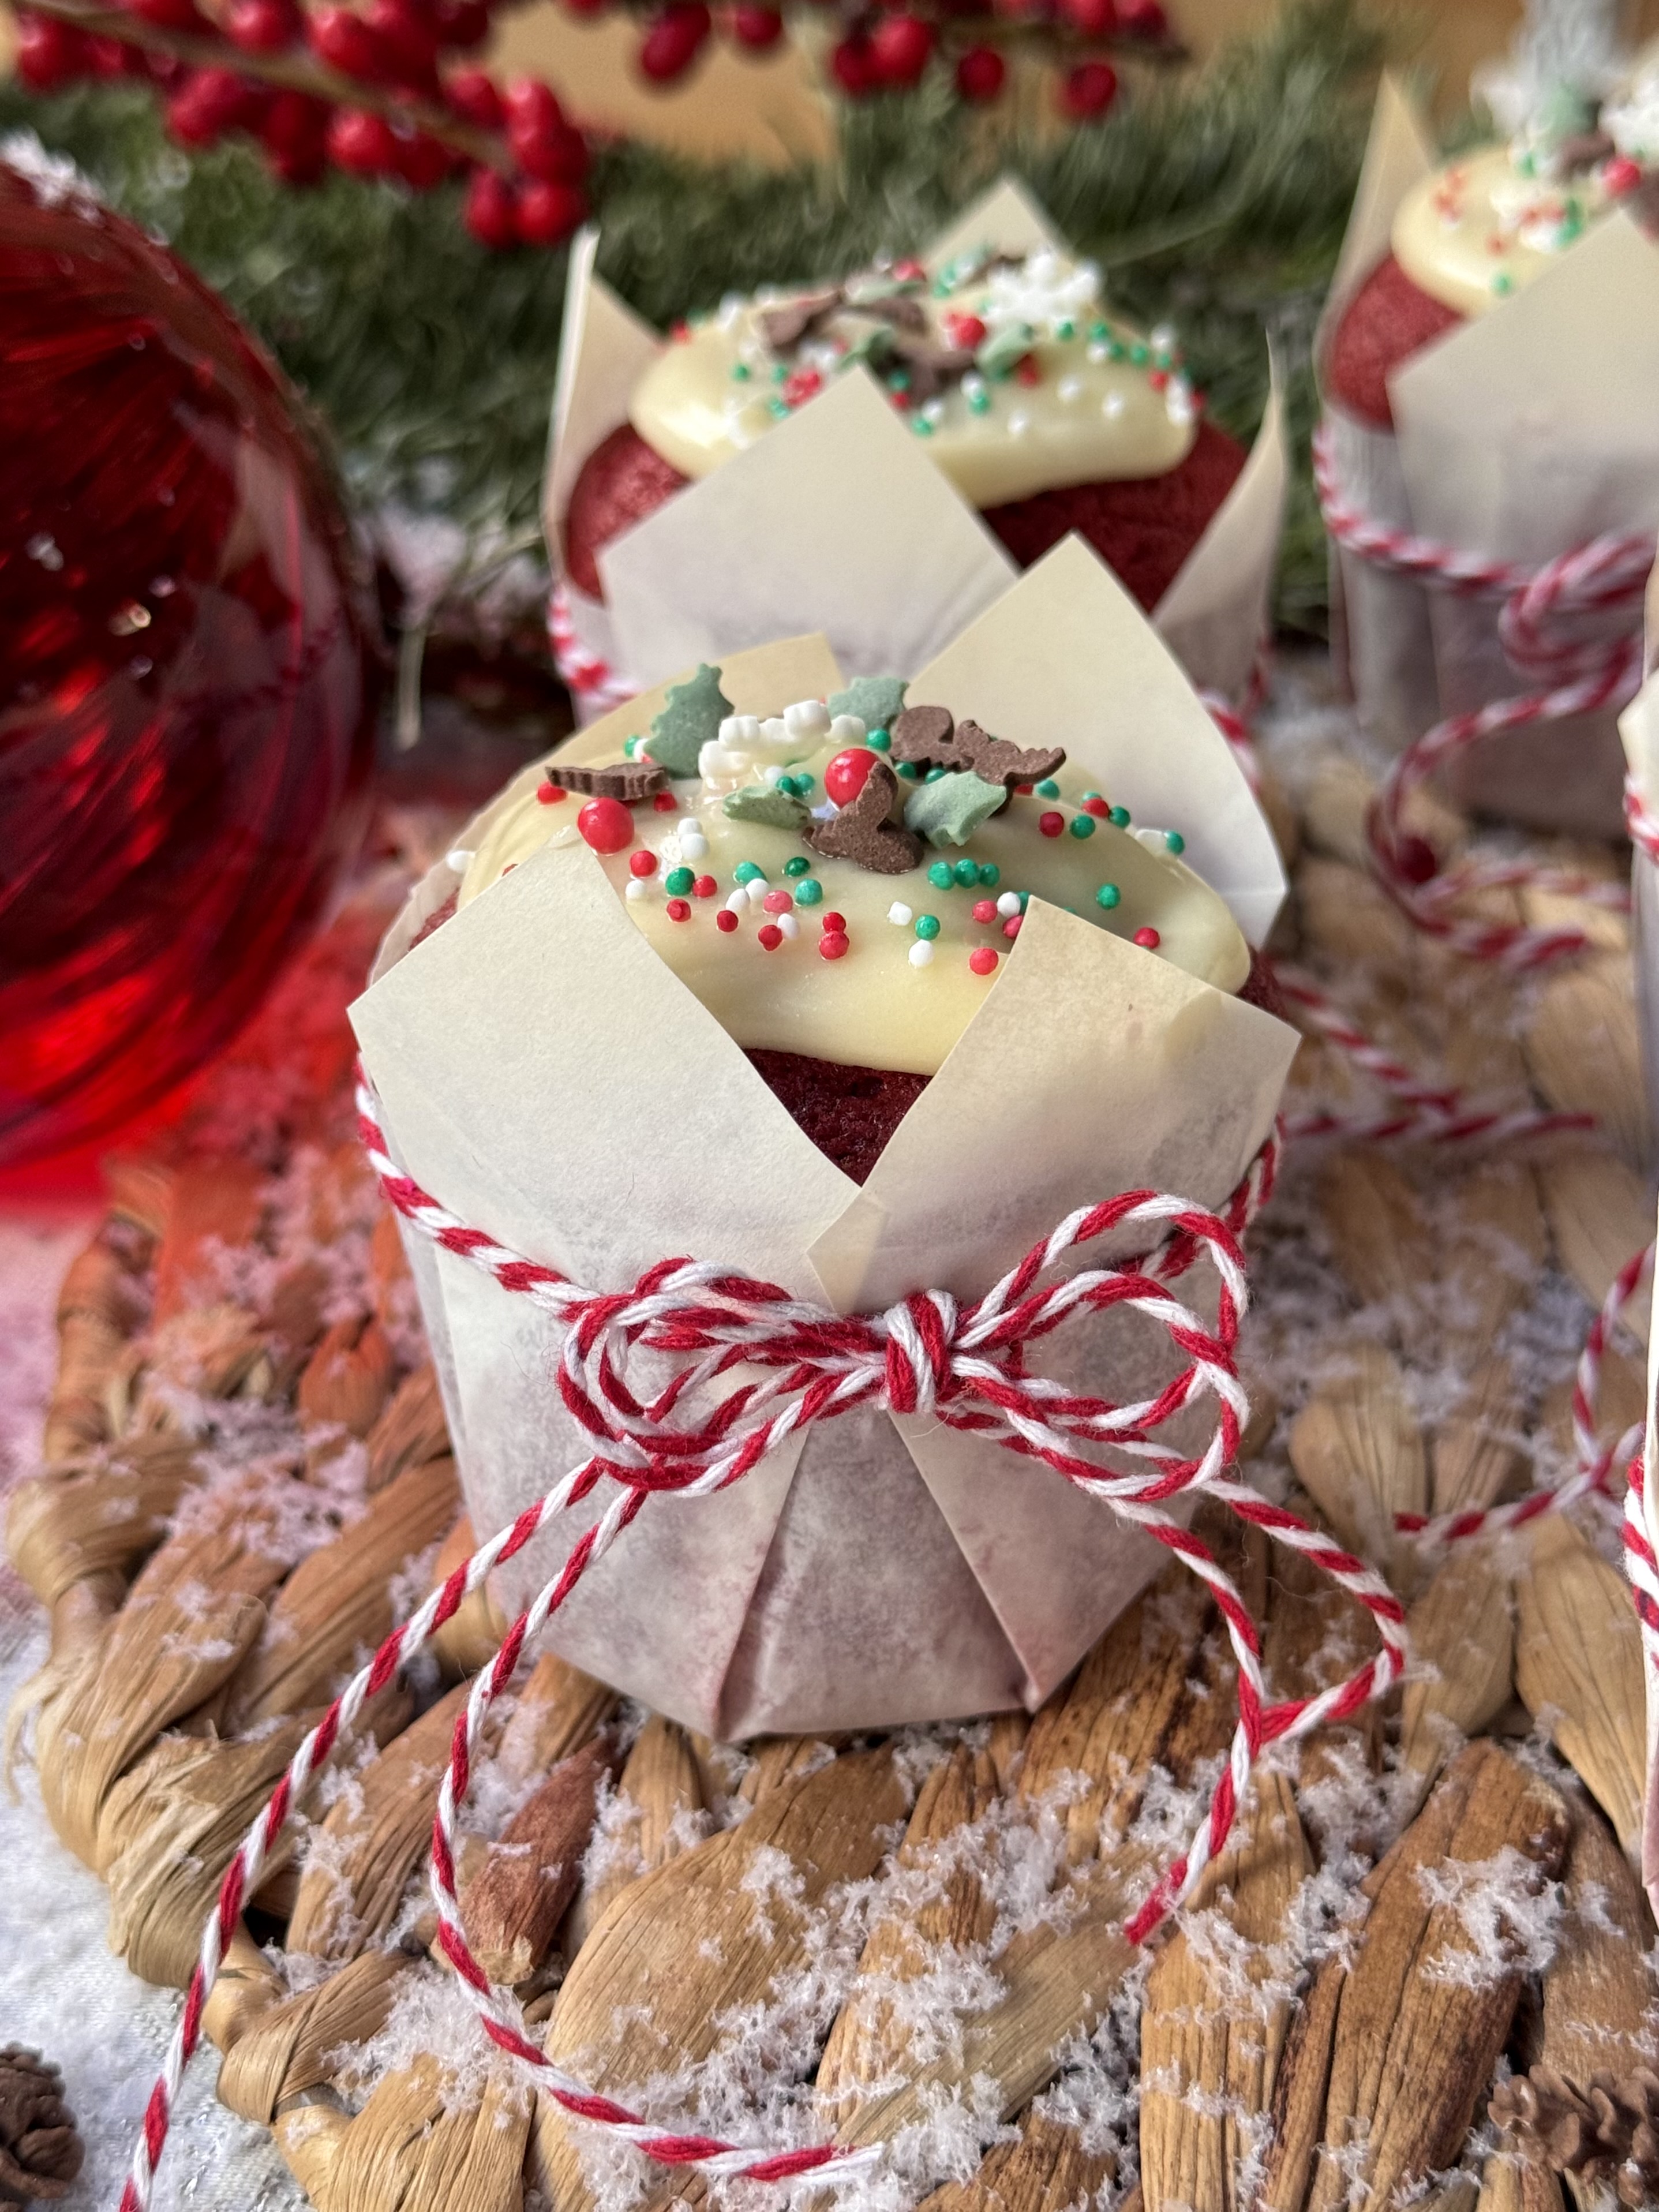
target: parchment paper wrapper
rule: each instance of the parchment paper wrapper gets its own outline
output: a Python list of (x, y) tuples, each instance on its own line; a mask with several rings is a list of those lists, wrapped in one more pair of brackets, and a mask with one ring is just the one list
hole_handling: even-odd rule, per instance
[[(1623, 212), (1615, 212), (1528, 287), (1422, 350), (1389, 379), (1396, 434), (1365, 426), (1328, 399), (1325, 411), (1341, 490), (1374, 520), (1488, 557), (1536, 566), (1607, 532), (1659, 529), (1659, 250)], [(1498, 636), (1498, 603), (1430, 589), (1333, 548), (1333, 635), (1365, 728), (1396, 752), (1443, 716), (1540, 687), (1510, 664)], [(1604, 836), (1620, 834), (1622, 764), (1613, 711), (1510, 732), (1470, 748), (1445, 770), (1453, 795), (1476, 810), (1539, 827)], [(1380, 93), (1359, 189), (1319, 339), (1317, 357), (1359, 283), (1387, 253), (1397, 205), (1435, 165), (1430, 139), (1396, 83), (1386, 80)]]
[[(1269, 1128), (1297, 1039), (1285, 1024), (1039, 900), (980, 1010), (860, 1188), (814, 1148), (732, 1041), (648, 946), (585, 846), (542, 849), (411, 951), (411, 939), (459, 880), (443, 863), (413, 892), (352, 1015), (392, 1147), (409, 1173), (462, 1218), (592, 1289), (616, 1289), (668, 1254), (715, 1260), (842, 1310), (878, 1309), (922, 1286), (974, 1297), (1076, 1205), (1146, 1184), (1214, 1204), (1231, 1192)], [(1154, 1568), (1156, 1547), (1045, 1468), (931, 1420), (866, 1413), (819, 1425), (714, 1499), (653, 1498), (552, 1623), (550, 1642), (571, 1660), (689, 1724), (722, 1736), (887, 1724), (1040, 1703)], [(915, 696), (977, 713), (1016, 742), (1054, 741), (1141, 819), (1158, 820), (1178, 788), (1189, 854), (1260, 936), (1284, 889), (1271, 838), (1225, 744), (1132, 602), (1085, 546), (1068, 539), (914, 678)], [(536, 1308), (410, 1231), (408, 1241), (475, 1528), (481, 1536), (523, 1509), (586, 1455), (553, 1384), (559, 1332)], [(1120, 1400), (1168, 1376), (1170, 1348), (1146, 1322), (1114, 1318), (1068, 1325), (1035, 1350), (1035, 1366)], [(721, 681), (737, 711), (767, 711), (838, 683), (836, 660), (820, 636), (724, 657)], [(595, 1499), (501, 1575), (509, 1606), (538, 1585), (602, 1502)], [(573, 740), (568, 758), (613, 757), (623, 737), (647, 731), (662, 686)], [(468, 844), (543, 771), (532, 768), (465, 835)]]
[[(1646, 1697), (1647, 1735), (1646, 1786), (1642, 1852), (1642, 1878), (1656, 1912), (1659, 1915), (1659, 1680), (1644, 1652), (1643, 1670)], [(1659, 1327), (1650, 1330), (1647, 1415), (1644, 1442), (1643, 1511), (1649, 1540), (1659, 1550)]]
[[(581, 647), (633, 682), (648, 686), (684, 665), (793, 633), (823, 631), (849, 674), (918, 668), (1006, 590), (1017, 572), (1006, 552), (926, 455), (866, 373), (858, 368), (611, 544), (597, 558), (606, 595), (602, 605), (564, 581), (573, 627)], [(1278, 376), (1248, 465), (1163, 597), (1152, 619), (1195, 684), (1236, 702), (1245, 695), (1267, 626), (1285, 489), (1286, 463)], [(577, 476), (595, 447), (627, 420), (631, 392), (665, 343), (593, 274), (598, 234), (586, 232), (572, 252), (543, 515), (552, 563), (562, 572), (565, 514)], [(933, 245), (924, 258), (933, 268), (981, 241), (1013, 253), (1063, 242), (1020, 187), (1005, 179)]]

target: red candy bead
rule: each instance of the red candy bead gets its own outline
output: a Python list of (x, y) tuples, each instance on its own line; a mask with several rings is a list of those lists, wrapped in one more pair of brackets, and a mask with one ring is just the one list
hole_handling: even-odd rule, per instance
[(1618, 156), (1606, 164), (1602, 173), (1602, 183), (1609, 197), (1620, 198), (1634, 191), (1642, 181), (1643, 173), (1639, 166), (1628, 157)]
[(1157, 929), (1149, 926), (1137, 930), (1134, 933), (1133, 941), (1138, 945), (1148, 950), (1157, 949), (1161, 943), (1160, 934)]
[(975, 902), (972, 910), (972, 918), (976, 923), (988, 924), (994, 921), (997, 917), (997, 908), (994, 900), (982, 899)]
[(821, 921), (821, 929), (825, 935), (845, 934), (848, 927), (845, 917), (838, 911), (831, 910), (823, 915)]
[(643, 849), (631, 854), (629, 861), (630, 873), (636, 878), (646, 878), (654, 874), (658, 866), (658, 856), (653, 852)]
[(716, 927), (723, 933), (731, 933), (738, 928), (738, 916), (728, 908), (722, 908), (715, 915)]
[(974, 351), (983, 343), (988, 334), (987, 325), (980, 317), (967, 313), (947, 316), (945, 319), (947, 331), (953, 344), (963, 351)]
[(634, 840), (634, 823), (630, 810), (620, 801), (608, 797), (592, 798), (581, 809), (576, 820), (580, 833), (593, 850), (605, 854), (624, 851)]
[(821, 937), (817, 947), (821, 957), (828, 960), (836, 960), (845, 956), (849, 948), (849, 939), (844, 930), (826, 931)]
[(555, 805), (562, 802), (568, 796), (565, 790), (550, 781), (544, 781), (538, 787), (536, 794), (538, 802), (544, 805)]
[(667, 902), (665, 910), (669, 920), (678, 922), (682, 922), (689, 919), (691, 910), (689, 902), (682, 898), (675, 897)]
[(988, 946), (981, 946), (975, 949), (969, 956), (969, 966), (974, 974), (982, 975), (988, 975), (995, 970), (999, 963), (999, 956), (994, 949)]
[(1097, 818), (1103, 819), (1110, 817), (1110, 804), (1103, 798), (1097, 795), (1085, 799), (1081, 803), (1083, 811)]
[(718, 888), (716, 880), (712, 875), (705, 875), (696, 877), (693, 886), (694, 895), (699, 898), (706, 898), (714, 896)]
[(851, 747), (831, 758), (824, 771), (824, 787), (827, 795), (837, 806), (844, 806), (855, 799), (870, 775), (878, 756), (866, 746)]
[(784, 940), (781, 930), (775, 924), (769, 923), (762, 927), (757, 933), (758, 940), (763, 948), (769, 951), (776, 949)]
[(1006, 939), (1011, 940), (1016, 938), (1019, 933), (1023, 917), (1018, 914), (1008, 918), (1003, 927), (1003, 933)]
[(774, 888), (764, 893), (762, 903), (765, 911), (774, 915), (791, 910), (794, 903), (793, 896), (787, 889)]
[(678, 802), (671, 792), (659, 791), (653, 795), (653, 810), (660, 813), (678, 811)]
[(1047, 811), (1039, 817), (1038, 826), (1042, 835), (1050, 838), (1057, 838), (1064, 832), (1066, 825), (1065, 815), (1056, 811)]

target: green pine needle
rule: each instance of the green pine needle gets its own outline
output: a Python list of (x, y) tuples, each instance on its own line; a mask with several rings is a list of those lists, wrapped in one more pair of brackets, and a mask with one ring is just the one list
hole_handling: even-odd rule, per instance
[[(1201, 75), (1139, 83), (1107, 121), (1039, 144), (992, 142), (937, 72), (919, 91), (848, 107), (838, 163), (775, 173), (744, 161), (709, 167), (631, 143), (600, 154), (592, 185), (603, 216), (602, 272), (631, 304), (659, 327), (757, 284), (842, 271), (880, 250), (912, 251), (1006, 167), (1020, 172), (1075, 248), (1103, 261), (1114, 306), (1137, 320), (1172, 319), (1216, 420), (1243, 437), (1255, 432), (1267, 388), (1266, 326), (1283, 355), (1297, 450), (1304, 450), (1315, 406), (1308, 344), (1354, 190), (1382, 39), (1353, 0), (1292, 0), (1270, 32), (1232, 47)], [(336, 175), (308, 193), (276, 185), (245, 143), (187, 156), (163, 137), (154, 99), (140, 86), (84, 86), (45, 100), (0, 86), (0, 131), (26, 126), (76, 161), (112, 205), (167, 239), (264, 339), (330, 428), (351, 491), (367, 509), (394, 499), (473, 529), (520, 533), (536, 515), (566, 276), (562, 252), (485, 253), (460, 225), (458, 187), (422, 197)], [(1305, 468), (1293, 492), (1278, 601), (1282, 621), (1317, 626), (1326, 602), (1323, 542)]]

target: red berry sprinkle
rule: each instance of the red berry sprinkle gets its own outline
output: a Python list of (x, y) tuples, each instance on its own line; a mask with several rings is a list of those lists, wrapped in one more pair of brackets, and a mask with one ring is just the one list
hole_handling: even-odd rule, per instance
[(1006, 938), (1011, 940), (1017, 937), (1019, 933), (1023, 917), (1018, 914), (1008, 918), (1003, 925), (1003, 933)]
[(1050, 838), (1056, 838), (1062, 835), (1066, 827), (1066, 819), (1063, 814), (1056, 811), (1047, 811), (1039, 817), (1038, 826), (1042, 835)]
[(672, 812), (678, 811), (678, 803), (672, 793), (661, 790), (654, 794), (653, 803), (654, 810), (659, 812)]
[(1149, 950), (1158, 949), (1161, 942), (1160, 934), (1156, 928), (1147, 926), (1137, 930), (1134, 933), (1133, 941), (1138, 945)]
[(762, 927), (757, 933), (758, 940), (763, 948), (769, 951), (776, 949), (784, 940), (782, 933), (776, 925), (769, 923)]
[(856, 798), (872, 772), (878, 756), (875, 751), (863, 745), (845, 750), (830, 759), (823, 772), (825, 794), (838, 806), (845, 806)]
[(544, 781), (538, 787), (536, 795), (539, 803), (545, 805), (556, 805), (565, 800), (568, 796), (566, 790), (550, 781)]
[(723, 933), (730, 933), (738, 928), (738, 916), (728, 908), (721, 908), (715, 915), (716, 927)]
[(689, 919), (691, 912), (690, 902), (681, 897), (669, 899), (666, 904), (665, 911), (669, 919), (676, 922), (682, 922)]
[(837, 960), (845, 956), (849, 948), (849, 938), (844, 930), (826, 931), (821, 937), (817, 947), (821, 957), (828, 960)]
[(658, 866), (658, 856), (653, 852), (643, 849), (633, 854), (629, 860), (630, 873), (636, 878), (649, 878), (656, 872)]
[(972, 919), (975, 923), (987, 924), (994, 921), (997, 917), (997, 908), (994, 901), (988, 899), (976, 901), (972, 908)]
[(765, 912), (775, 915), (790, 911), (794, 904), (793, 895), (786, 889), (775, 887), (765, 892), (762, 902)]
[(594, 850), (606, 854), (625, 850), (634, 839), (634, 823), (630, 811), (623, 802), (607, 796), (591, 799), (580, 811), (577, 825), (581, 836)]
[(821, 921), (822, 932), (825, 935), (845, 934), (848, 927), (846, 919), (839, 911), (830, 910), (823, 915)]
[(711, 875), (702, 875), (696, 878), (693, 886), (694, 895), (702, 900), (715, 896), (718, 889), (717, 880)]
[(969, 956), (969, 966), (973, 973), (981, 975), (989, 975), (996, 969), (999, 963), (999, 956), (994, 949), (988, 946), (981, 946), (975, 949)]

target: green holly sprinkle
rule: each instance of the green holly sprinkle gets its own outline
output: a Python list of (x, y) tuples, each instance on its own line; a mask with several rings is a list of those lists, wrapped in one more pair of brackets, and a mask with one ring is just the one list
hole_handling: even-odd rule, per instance
[(1095, 896), (1097, 904), (1103, 909), (1109, 911), (1118, 907), (1121, 902), (1121, 895), (1120, 888), (1115, 884), (1108, 882), (1099, 885)]
[(953, 867), (948, 861), (939, 860), (931, 865), (928, 870), (928, 880), (938, 889), (950, 889), (955, 881)]
[(1035, 786), (1036, 794), (1042, 798), (1052, 799), (1060, 796), (1060, 787), (1057, 781), (1052, 779), (1045, 779)]
[(1165, 841), (1167, 848), (1171, 854), (1179, 856), (1185, 849), (1185, 840), (1181, 833), (1174, 831), (1165, 832)]
[(804, 855), (793, 855), (783, 863), (783, 873), (787, 878), (798, 878), (805, 875), (811, 864)]
[(922, 914), (915, 918), (914, 927), (915, 938), (925, 941), (937, 939), (940, 933), (940, 922), (937, 917), (929, 914)]
[(821, 902), (823, 895), (823, 887), (818, 879), (807, 876), (799, 878), (794, 884), (794, 895), (797, 905), (810, 907)]
[[(789, 830), (798, 830), (811, 819), (810, 811), (798, 797), (778, 787), (750, 787), (728, 795), (723, 801), (723, 810), (728, 819)], [(741, 867), (736, 872), (736, 880), (745, 881)], [(755, 867), (756, 877), (763, 872)]]
[(971, 859), (965, 856), (957, 861), (952, 871), (955, 883), (960, 887), (967, 888), (976, 884), (979, 879), (979, 865)]
[(744, 860), (737, 865), (733, 872), (733, 884), (742, 886), (756, 880), (765, 880), (764, 872), (758, 866), (751, 861)]
[(936, 848), (965, 845), (981, 824), (1006, 803), (1006, 786), (989, 782), (970, 770), (943, 773), (912, 791), (904, 805), (905, 825)]
[(870, 735), (866, 741), (873, 744), (877, 730), (884, 732), (903, 708), (907, 686), (904, 679), (890, 675), (857, 677), (847, 688), (832, 695), (827, 702), (830, 715), (849, 714), (862, 721)]
[(1129, 810), (1120, 805), (1114, 805), (1109, 810), (1108, 819), (1115, 826), (1121, 828), (1127, 828), (1131, 819)]
[(668, 690), (664, 705), (652, 722), (649, 740), (649, 757), (672, 777), (693, 777), (696, 773), (701, 746), (717, 738), (720, 724), (734, 711), (720, 689), (719, 668), (702, 663), (692, 677)]
[(1096, 829), (1096, 817), (1085, 812), (1080, 812), (1072, 817), (1068, 825), (1069, 832), (1073, 838), (1082, 841), (1092, 836)]
[(664, 879), (665, 890), (672, 896), (683, 896), (692, 892), (695, 884), (695, 876), (690, 866), (679, 866), (669, 871)]

